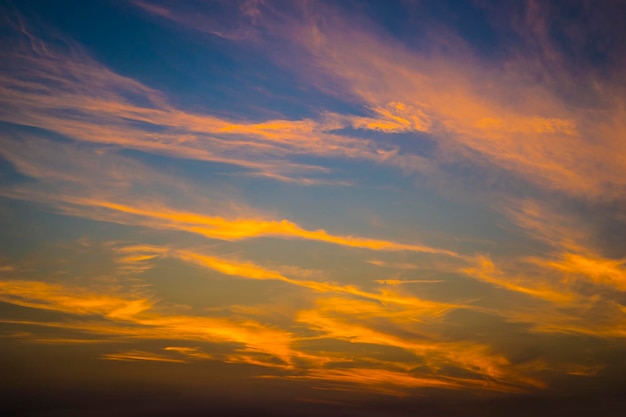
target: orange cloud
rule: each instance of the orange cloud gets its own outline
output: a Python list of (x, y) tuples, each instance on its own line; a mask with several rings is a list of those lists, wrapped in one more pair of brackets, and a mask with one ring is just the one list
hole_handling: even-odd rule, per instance
[(418, 266), (413, 264), (407, 263), (400, 263), (386, 262), (381, 260), (373, 259), (371, 260), (367, 260), (366, 262), (370, 264), (375, 265), (380, 267), (391, 268), (406, 270), (414, 269), (418, 269)]
[[(319, 368), (341, 358), (318, 351), (312, 352), (299, 348), (301, 341), (311, 340), (310, 336), (302, 337), (285, 330), (251, 320), (167, 314), (160, 307), (138, 308), (144, 302), (113, 295), (97, 295), (86, 290), (36, 282), (14, 281), (3, 283), (0, 292), (2, 301), (33, 308), (59, 311), (81, 316), (77, 319), (60, 323), (40, 321), (1, 320), (6, 323), (42, 326), (84, 332), (97, 335), (116, 335), (118, 340), (139, 340), (152, 339), (241, 344), (234, 352), (215, 357), (195, 348), (172, 346), (166, 347), (164, 351), (184, 355), (184, 359), (137, 350), (107, 354), (102, 358), (112, 360), (137, 360), (171, 362), (185, 362), (192, 359), (214, 359), (234, 363), (243, 363), (287, 370), (306, 370), (305, 374), (314, 378), (323, 371)], [(401, 383), (401, 387), (420, 387), (419, 381), (440, 386), (508, 390), (537, 383), (511, 370), (507, 361), (483, 346), (465, 342), (437, 342), (431, 335), (410, 337), (417, 330), (416, 323), (434, 320), (450, 307), (409, 297), (370, 294), (350, 287), (308, 281), (300, 282), (250, 264), (236, 264), (210, 258), (214, 267), (225, 273), (246, 276), (256, 279), (280, 279), (290, 283), (325, 292), (335, 292), (339, 297), (318, 300), (316, 309), (300, 311), (297, 316), (298, 328), (305, 324), (309, 330), (319, 333), (316, 338), (342, 340), (369, 345), (380, 345), (403, 349), (423, 358), (434, 374), (421, 377), (407, 375), (407, 384)], [(494, 380), (488, 384), (480, 379), (457, 380), (436, 373), (436, 369), (449, 365), (459, 367)], [(388, 320), (392, 330), (396, 326), (401, 336), (379, 330), (370, 321)], [(368, 297), (371, 301), (343, 298), (344, 293)], [(387, 381), (382, 373), (379, 378), (372, 376), (372, 383)], [(370, 360), (366, 355), (359, 354), (351, 360)], [(105, 321), (88, 319), (92, 315), (100, 315)], [(347, 383), (351, 380), (338, 376), (335, 381)], [(396, 372), (388, 369), (381, 371), (386, 375)], [(393, 368), (394, 362), (386, 362), (385, 366)]]
[(176, 359), (153, 353), (143, 351), (134, 350), (118, 353), (104, 354), (101, 359), (120, 361), (151, 361), (158, 362), (179, 363), (183, 363), (188, 362), (180, 359)]
[[(528, 67), (546, 71), (535, 58), (527, 56), (502, 63), (485, 62), (463, 47), (463, 40), (455, 39), (457, 46), (453, 53), (419, 53), (369, 25), (347, 24), (353, 18), (322, 5), (307, 10), (305, 19), (287, 22), (278, 30), (289, 33), (315, 59), (315, 69), (323, 68), (346, 93), (356, 97), (366, 109), (371, 109), (373, 117), (353, 120), (356, 127), (390, 132), (427, 131), (440, 151), (436, 157), (445, 161), (465, 161), (509, 171), (541, 187), (558, 189), (577, 196), (609, 198), (624, 194), (626, 162), (620, 157), (625, 149), (617, 132), (624, 132), (623, 114), (624, 99), (614, 94), (605, 94), (597, 98), (604, 104), (591, 112), (565, 100), (555, 93), (555, 85), (548, 80), (558, 79), (559, 75), (541, 73), (528, 77)], [(610, 85), (610, 80), (584, 79), (574, 81), (595, 91), (601, 86), (608, 92), (612, 87), (623, 91), (623, 86)], [(550, 67), (566, 78), (571, 74), (565, 66)], [(385, 163), (396, 164), (398, 160), (388, 159)], [(314, 81), (320, 74), (309, 74)], [(608, 135), (598, 135), (597, 131), (606, 131)], [(297, 68), (305, 73), (307, 68)]]
[(425, 112), (419, 108), (415, 108), (402, 102), (389, 102), (383, 107), (379, 106), (372, 109), (377, 118), (371, 117), (359, 117), (355, 116), (346, 118), (353, 127), (358, 129), (377, 130), (389, 133), (396, 133), (416, 131), (428, 132), (431, 127), (431, 122)]
[(440, 315), (455, 308), (464, 308), (464, 306), (423, 300), (416, 297), (399, 295), (389, 291), (383, 291), (379, 293), (367, 292), (356, 287), (327, 282), (321, 282), (309, 280), (301, 280), (289, 278), (276, 271), (266, 269), (251, 263), (224, 259), (208, 256), (188, 251), (177, 251), (175, 256), (185, 261), (194, 263), (201, 266), (210, 268), (224, 274), (262, 280), (271, 279), (310, 289), (322, 293), (333, 293), (349, 295), (378, 301), (382, 303), (388, 303), (411, 306), (434, 315)]
[[(323, 229), (309, 230), (287, 219), (275, 220), (260, 219), (251, 209), (243, 210), (249, 212), (234, 219), (174, 209), (158, 203), (162, 196), (142, 199), (127, 195), (130, 184), (148, 188), (153, 187), (146, 178), (157, 182), (172, 193), (197, 202), (199, 206), (210, 207), (216, 211), (238, 212), (241, 205), (214, 203), (219, 198), (203, 199), (195, 196), (193, 188), (174, 177), (169, 177), (125, 158), (113, 158), (108, 166), (92, 155), (79, 152), (74, 148), (44, 140), (27, 140), (11, 141), (0, 152), (23, 173), (41, 181), (41, 186), (23, 185), (8, 187), (0, 192), (2, 196), (39, 202), (52, 205), (65, 214), (125, 224), (135, 224), (162, 229), (178, 230), (202, 235), (213, 239), (236, 240), (267, 236), (317, 241), (349, 247), (381, 251), (409, 251), (443, 255), (460, 258), (459, 254), (449, 250), (416, 244), (408, 244), (378, 239), (332, 234)], [(58, 163), (69, 153), (78, 160), (69, 165)]]
[[(227, 319), (165, 314), (159, 313), (149, 301), (144, 299), (129, 299), (113, 295), (101, 295), (79, 288), (71, 288), (60, 285), (33, 281), (0, 281), (0, 301), (31, 308), (57, 311), (82, 316), (99, 315), (110, 321), (102, 323), (55, 323), (14, 321), (18, 323), (48, 326), (79, 330), (102, 334), (115, 334), (131, 338), (198, 340), (242, 343), (246, 353), (262, 353), (279, 358), (286, 363), (290, 363), (292, 357), (300, 355), (289, 347), (292, 337), (290, 333), (249, 320), (232, 321)], [(141, 327), (127, 327), (129, 325)]]
[(596, 255), (564, 252), (559, 259), (550, 259), (530, 258), (531, 261), (546, 268), (556, 270), (562, 272), (567, 277), (573, 278), (582, 277), (596, 284), (612, 287), (620, 291), (626, 291), (626, 260), (616, 260), (603, 258)]
[[(327, 71), (346, 82), (348, 88), (363, 100), (372, 117), (324, 113), (317, 119), (291, 120), (277, 119), (257, 123), (235, 122), (209, 115), (187, 113), (170, 105), (160, 93), (126, 77), (116, 74), (94, 61), (73, 44), (65, 51), (48, 48), (48, 55), (37, 50), (13, 52), (12, 63), (21, 67), (21, 78), (4, 80), (4, 91), (13, 99), (5, 105), (22, 110), (0, 115), (8, 122), (41, 127), (81, 140), (115, 145), (188, 158), (229, 163), (250, 169), (253, 175), (306, 184), (324, 184), (325, 180), (294, 176), (294, 172), (328, 172), (323, 166), (308, 166), (290, 161), (291, 156), (302, 154), (350, 158), (395, 165), (405, 170), (428, 170), (434, 168), (424, 158), (392, 147), (382, 147), (367, 139), (334, 134), (334, 130), (346, 127), (393, 132), (429, 131), (447, 156), (465, 158), (472, 154), (463, 150), (470, 149), (503, 169), (511, 170), (536, 182), (575, 192), (595, 193), (624, 184), (618, 174), (625, 167), (616, 156), (623, 148), (618, 140), (623, 129), (618, 114), (611, 114), (610, 123), (599, 125), (574, 112), (549, 93), (549, 85), (527, 90), (520, 79), (513, 87), (510, 82), (514, 74), (484, 74), (475, 60), (469, 59), (470, 65), (459, 66), (449, 58), (435, 57), (429, 60), (398, 45), (354, 29), (345, 35), (339, 20), (334, 19), (335, 26), (314, 30), (306, 24), (300, 37)], [(585, 136), (595, 127), (607, 132), (607, 142), (597, 146)], [(520, 92), (519, 106), (512, 106), (501, 98), (510, 87)], [(123, 98), (125, 92), (132, 92), (149, 104), (141, 106)], [(78, 115), (72, 118), (55, 116), (51, 109), (71, 109)], [(48, 77), (61, 86), (57, 91), (36, 77)], [(146, 123), (160, 129), (142, 129), (129, 121)], [(495, 84), (486, 89), (476, 87), (485, 83)]]
[(477, 256), (475, 266), (462, 269), (462, 272), (472, 277), (495, 285), (513, 292), (517, 292), (552, 302), (565, 305), (569, 304), (576, 300), (576, 295), (567, 289), (558, 289), (559, 286), (549, 282), (540, 280), (535, 277), (526, 277), (522, 274), (507, 274), (497, 269), (494, 263), (488, 257), (482, 256)]
[(151, 261), (163, 255), (167, 252), (166, 248), (150, 245), (130, 245), (128, 246), (113, 247), (113, 251), (117, 257), (115, 261), (118, 267), (118, 271), (127, 274), (140, 274), (152, 268)]
[(532, 238), (546, 246), (541, 255), (525, 256), (513, 255), (519, 259), (501, 259), (499, 268), (488, 256), (477, 256), (473, 266), (462, 268), (463, 272), (472, 277), (514, 292), (522, 293), (537, 299), (547, 301), (553, 305), (529, 306), (524, 303), (511, 303), (509, 308), (502, 308), (492, 313), (505, 317), (511, 321), (531, 324), (533, 331), (547, 333), (577, 334), (605, 338), (621, 338), (625, 334), (626, 324), (619, 302), (619, 295), (613, 291), (624, 291), (626, 278), (624, 259), (614, 259), (601, 255), (599, 250), (593, 247), (591, 237), (592, 225), (564, 211), (557, 212), (536, 201), (507, 201), (502, 211)]
[(491, 351), (487, 346), (465, 341), (453, 342), (439, 341), (437, 335), (430, 333), (434, 327), (427, 325), (436, 317), (416, 306), (385, 306), (367, 301), (355, 300), (348, 300), (341, 298), (317, 299), (315, 309), (301, 311), (298, 315), (298, 321), (304, 323), (310, 328), (320, 333), (319, 338), (326, 340), (342, 340), (365, 345), (379, 345), (402, 349), (415, 355), (415, 367), (421, 364), (430, 368), (433, 373), (432, 377), (436, 377), (436, 370), (450, 366), (468, 371), (480, 378), (488, 378), (500, 384), (524, 385), (536, 385), (540, 383), (512, 367), (506, 358)]
[(384, 279), (374, 281), (382, 285), (390, 285), (392, 286), (408, 284), (437, 283), (446, 282), (443, 280), (409, 280), (389, 279)]
[(115, 296), (97, 294), (78, 289), (70, 289), (58, 284), (50, 284), (45, 282), (12, 280), (13, 281), (0, 281), (0, 301), (31, 308), (57, 311), (74, 314), (99, 314), (114, 319), (126, 320), (153, 307), (149, 299), (131, 299)]
[(197, 348), (189, 347), (173, 346), (169, 346), (164, 348), (165, 351), (178, 353), (182, 355), (186, 356), (192, 359), (215, 359), (215, 356), (208, 354)]
[(18, 188), (0, 193), (2, 195), (13, 198), (40, 201), (55, 205), (64, 213), (99, 220), (127, 224), (134, 224), (161, 229), (179, 230), (202, 235), (212, 239), (237, 240), (268, 236), (292, 239), (299, 239), (323, 242), (349, 247), (381, 251), (408, 251), (444, 255), (454, 257), (461, 257), (453, 251), (423, 245), (407, 244), (383, 240), (352, 236), (333, 235), (322, 229), (308, 230), (289, 220), (232, 219), (176, 210), (153, 203), (149, 205), (135, 202), (133, 205), (98, 199), (78, 196), (27, 192)]
[[(63, 135), (79, 141), (112, 145), (154, 153), (205, 161), (232, 164), (245, 168), (255, 175), (291, 182), (300, 182), (312, 185), (329, 181), (305, 175), (329, 172), (325, 167), (308, 165), (291, 161), (291, 156), (300, 154), (363, 159), (373, 161), (382, 160), (377, 146), (369, 141), (333, 134), (332, 130), (351, 125), (350, 121), (342, 116), (329, 114), (320, 116), (320, 120), (270, 120), (259, 123), (235, 122), (210, 115), (189, 113), (171, 106), (161, 93), (127, 77), (119, 75), (92, 59), (77, 45), (64, 39), (57, 39), (58, 43), (52, 46), (31, 35), (30, 49), (23, 45), (8, 49), (1, 55), (10, 65), (11, 71), (0, 79), (0, 102), (4, 110), (0, 112), (0, 120), (20, 125), (37, 127)], [(14, 28), (19, 32), (24, 28)]]
[(455, 382), (440, 378), (424, 378), (416, 377), (406, 373), (381, 369), (361, 368), (350, 368), (346, 369), (325, 369), (309, 371), (305, 376), (293, 376), (289, 379), (300, 379), (325, 381), (336, 387), (341, 387), (342, 390), (348, 387), (360, 386), (369, 392), (371, 391), (398, 396), (403, 396), (409, 394), (405, 391), (410, 388), (418, 388), (431, 387), (447, 389), (459, 389), (463, 387)]
[[(326, 172), (326, 169), (287, 161), (278, 165), (271, 160), (277, 157), (285, 158), (287, 151), (279, 147), (259, 142), (263, 137), (262, 131), (257, 132), (256, 138), (226, 140), (213, 136), (229, 123), (215, 118), (187, 115), (166, 107), (158, 110), (131, 106), (117, 101), (122, 99), (118, 97), (96, 100), (88, 97), (86, 92), (78, 91), (71, 95), (51, 92), (51, 96), (44, 96), (40, 93), (20, 91), (13, 83), (3, 88), (0, 79), (0, 90), (9, 96), (26, 96), (23, 101), (18, 99), (2, 103), (16, 110), (5, 114), (0, 112), (0, 120), (22, 125), (39, 127), (81, 141), (119, 146), (153, 153), (204, 161), (232, 164), (257, 172), (265, 173), (277, 179), (284, 177), (292, 180), (292, 173)], [(72, 119), (54, 115), (53, 109), (59, 108), (71, 109), (81, 116)], [(113, 77), (111, 91), (125, 91), (126, 83), (120, 83), (118, 77)], [(153, 129), (142, 129), (128, 121), (152, 124)], [(67, 66), (82, 64), (66, 62), (60, 57), (64, 64), (57, 64), (71, 72), (75, 69)], [(107, 71), (93, 63), (92, 72)], [(33, 90), (42, 91), (43, 85), (32, 85)], [(94, 90), (90, 94), (101, 95), (105, 92)], [(159, 126), (163, 133), (153, 132)], [(322, 151), (325, 147), (317, 146), (317, 152)], [(37, 60), (29, 64), (39, 65)], [(316, 149), (308, 149), (312, 154)]]
[(588, 243), (590, 234), (589, 225), (574, 218), (561, 214), (557, 214), (548, 208), (533, 201), (516, 202), (516, 209), (504, 209), (505, 213), (517, 224), (523, 228), (530, 236), (551, 246), (553, 250), (542, 257), (529, 257), (525, 260), (533, 265), (538, 265), (547, 270), (559, 272), (562, 277), (558, 284), (569, 283), (580, 280), (614, 288), (621, 291), (626, 290), (626, 259), (612, 259), (602, 256)]

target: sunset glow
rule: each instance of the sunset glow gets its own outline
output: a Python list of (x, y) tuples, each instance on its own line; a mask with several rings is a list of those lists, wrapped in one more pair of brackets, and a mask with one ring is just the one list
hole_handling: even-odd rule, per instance
[(113, 0), (79, 1), (11, 0), (0, 4), (0, 361), (3, 371), (1, 415), (23, 416), (403, 416), (626, 416), (626, 46), (624, 1), (198, 0)]

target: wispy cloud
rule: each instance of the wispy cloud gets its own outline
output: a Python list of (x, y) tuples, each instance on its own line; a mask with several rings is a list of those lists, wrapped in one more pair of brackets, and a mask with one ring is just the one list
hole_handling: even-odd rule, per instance
[(32, 308), (57, 311), (75, 314), (100, 314), (112, 319), (126, 319), (149, 309), (153, 303), (147, 299), (135, 299), (103, 294), (68, 288), (60, 284), (50, 284), (45, 282), (13, 280), (11, 281), (0, 281), (0, 299), (5, 302)]
[(382, 251), (406, 251), (435, 254), (453, 257), (461, 257), (456, 252), (422, 245), (409, 244), (352, 236), (333, 235), (322, 229), (312, 230), (305, 229), (293, 222), (286, 220), (232, 219), (174, 210), (166, 207), (152, 206), (138, 207), (107, 201), (101, 201), (78, 197), (62, 196), (48, 196), (44, 197), (7, 192), (4, 196), (53, 204), (62, 213), (98, 220), (124, 224), (139, 225), (159, 229), (183, 231), (198, 234), (212, 239), (229, 240), (239, 240), (266, 236), (290, 239), (300, 239), (323, 242), (348, 247)]
[[(198, 197), (197, 188), (180, 178), (164, 175), (154, 169), (123, 157), (110, 156), (105, 164), (91, 152), (79, 150), (72, 146), (54, 143), (48, 140), (20, 137), (22, 141), (7, 140), (8, 146), (0, 153), (23, 174), (39, 180), (40, 184), (31, 184), (8, 187), (0, 192), (2, 196), (48, 204), (63, 213), (103, 221), (194, 233), (210, 238), (230, 241), (268, 236), (281, 238), (309, 240), (349, 247), (381, 251), (408, 251), (455, 257), (461, 256), (450, 250), (417, 244), (410, 244), (356, 236), (332, 234), (322, 229), (309, 230), (287, 219), (273, 220), (238, 202), (224, 203), (224, 197), (215, 190), (209, 191), (209, 198)], [(189, 204), (200, 207), (213, 207), (216, 212), (243, 213), (236, 218), (192, 212), (170, 207), (162, 201), (166, 198), (172, 200), (171, 196), (179, 196)], [(76, 159), (70, 164), (59, 164), (63, 157), (70, 154)], [(159, 186), (158, 190), (152, 185), (157, 179)], [(47, 152), (30, 152), (36, 148)], [(141, 189), (143, 196), (136, 193), (135, 189)], [(163, 196), (164, 189), (171, 195)]]
[[(0, 120), (20, 125), (38, 127), (79, 141), (139, 150), (146, 152), (183, 158), (236, 165), (253, 174), (275, 179), (308, 184), (326, 184), (334, 182), (309, 176), (329, 172), (328, 168), (295, 161), (293, 157), (300, 155), (382, 161), (381, 152), (391, 151), (380, 147), (370, 141), (333, 134), (333, 130), (353, 124), (345, 117), (325, 114), (318, 120), (270, 120), (259, 123), (230, 121), (213, 115), (188, 113), (170, 105), (163, 94), (135, 80), (118, 74), (92, 59), (78, 45), (60, 38), (56, 45), (48, 45), (30, 33), (31, 42), (4, 52), (9, 71), (0, 79), (4, 111), (0, 112)], [(14, 28), (23, 37), (26, 33), (24, 28)]]
[(478, 256), (476, 260), (476, 265), (469, 268), (463, 269), (463, 272), (473, 277), (506, 289), (512, 291), (522, 293), (530, 296), (557, 303), (568, 304), (574, 301), (575, 297), (573, 293), (556, 288), (555, 283), (550, 284), (549, 282), (539, 280), (535, 278), (530, 278), (523, 273), (516, 275), (507, 274), (497, 269), (493, 262), (489, 258), (482, 256)]
[[(489, 62), (471, 51), (461, 38), (452, 36), (454, 44), (443, 34), (431, 33), (430, 43), (444, 45), (448, 52), (413, 49), (390, 36), (374, 23), (354, 16), (340, 7), (323, 4), (295, 6), (289, 15), (267, 3), (248, 26), (289, 38), (295, 62), (276, 55), (275, 60), (299, 72), (322, 89), (328, 89), (329, 77), (346, 94), (361, 104), (370, 116), (341, 115), (334, 118), (355, 128), (385, 132), (427, 132), (439, 150), (435, 155), (438, 163), (466, 161), (495, 170), (508, 171), (540, 187), (559, 190), (576, 196), (613, 199), (622, 196), (624, 163), (620, 157), (624, 150), (619, 131), (623, 133), (623, 99), (609, 91), (613, 88), (622, 91), (624, 86), (615, 78), (575, 77), (548, 28), (549, 7), (528, 2), (521, 17), (513, 22), (509, 29), (526, 38), (527, 48), (508, 52), (501, 62)], [(199, 30), (211, 26), (211, 15), (201, 13), (191, 16), (166, 5), (168, 13), (157, 13), (174, 20), (187, 28)], [(592, 109), (583, 108), (566, 99), (558, 92), (566, 82), (574, 97), (587, 91), (603, 103)], [(398, 166), (409, 153), (404, 152), (384, 161)], [(319, 75), (320, 68), (326, 71), (326, 78)], [(148, 3), (141, 3), (148, 12)]]
[[(56, 311), (82, 316), (98, 315), (108, 320), (104, 322), (90, 321), (58, 324), (44, 321), (30, 323), (34, 325), (49, 326), (107, 335), (112, 334), (132, 339), (168, 339), (241, 343), (245, 348), (246, 354), (256, 353), (270, 354), (270, 358), (276, 356), (288, 364), (294, 355), (299, 355), (288, 346), (292, 338), (291, 333), (278, 329), (272, 328), (250, 320), (234, 320), (196, 316), (175, 315), (160, 313), (148, 300), (127, 298), (119, 295), (100, 294), (81, 288), (71, 288), (59, 284), (55, 285), (31, 281), (5, 281), (0, 284), (0, 295), (3, 302), (31, 308)], [(10, 321), (16, 323), (29, 324), (24, 321)]]
[[(115, 335), (119, 340), (136, 341), (153, 339), (235, 344), (242, 346), (228, 354), (208, 355), (200, 349), (176, 346), (165, 347), (166, 355), (137, 349), (104, 354), (102, 359), (129, 361), (185, 362), (197, 359), (213, 359), (233, 363), (243, 363), (294, 371), (315, 380), (328, 365), (329, 376), (335, 372), (331, 364), (342, 360), (342, 354), (329, 356), (323, 352), (306, 349), (302, 343), (313, 339), (274, 326), (243, 318), (218, 318), (178, 314), (161, 306), (119, 295), (97, 294), (86, 289), (28, 281), (10, 281), (2, 283), (2, 301), (35, 309), (49, 310), (72, 314), (76, 319), (66, 322), (3, 320), (4, 323), (48, 327), (105, 336)], [(418, 317), (422, 320), (434, 320), (450, 307), (445, 305), (386, 294), (378, 295), (339, 285), (292, 280), (282, 277), (289, 282), (339, 297), (317, 300), (318, 306), (315, 310), (303, 310), (297, 314), (297, 322), (316, 333), (315, 340), (348, 340), (352, 343), (387, 346), (402, 349), (425, 358), (431, 368), (428, 377), (404, 375), (419, 386), (418, 381), (431, 381), (433, 386), (471, 389), (476, 383), (475, 379), (487, 375), (499, 381), (493, 386), (525, 385), (531, 382), (509, 373), (506, 360), (489, 351), (486, 347), (465, 342), (438, 342), (426, 337), (409, 338), (395, 334), (394, 330), (386, 332), (377, 329), (376, 321), (387, 318), (393, 326), (411, 326)], [(436, 369), (444, 364), (466, 368), (476, 375), (465, 382), (450, 382), (447, 377), (438, 375)], [(259, 268), (237, 266), (221, 262), (223, 272), (261, 279), (260, 274), (266, 276), (270, 273)], [(350, 324), (347, 315), (350, 311), (352, 317), (359, 317), (359, 324)], [(373, 378), (371, 383), (383, 383), (385, 378)], [(31, 342), (50, 343), (36, 338), (29, 338)], [(360, 358), (356, 356), (349, 360), (368, 360), (367, 356)], [(356, 296), (363, 300), (343, 298), (347, 295)], [(182, 354), (183, 358), (169, 355), (169, 353)], [(387, 307), (379, 302), (389, 303), (396, 307)], [(338, 376), (337, 382), (349, 382)], [(396, 372), (380, 370), (384, 374)]]
[[(586, 76), (574, 73), (550, 29), (550, 6), (527, 2), (519, 14), (510, 13), (496, 18), (510, 21), (506, 31), (513, 32), (523, 40), (524, 48), (505, 52), (501, 62), (490, 62), (471, 51), (463, 39), (450, 33), (430, 33), (429, 43), (443, 45), (448, 52), (413, 49), (390, 36), (374, 23), (354, 16), (340, 7), (321, 3), (314, 5), (297, 4), (287, 13), (270, 3), (256, 9), (253, 21), (239, 14), (239, 22), (247, 21), (247, 27), (288, 37), (295, 63), (275, 55), (276, 61), (299, 72), (321, 88), (328, 88), (329, 77), (347, 94), (361, 104), (370, 116), (333, 115), (334, 125), (386, 132), (427, 132), (438, 150), (432, 163), (412, 161), (416, 170), (432, 170), (437, 164), (466, 161), (497, 171), (507, 171), (538, 186), (557, 190), (580, 197), (609, 199), (622, 198), (624, 162), (620, 156), (625, 151), (621, 137), (624, 131), (624, 97), (612, 91), (624, 91), (624, 86), (616, 76), (604, 79), (590, 72)], [(189, 29), (203, 30), (218, 25), (210, 14), (200, 12), (191, 15), (166, 4), (158, 8), (158, 15), (174, 20)], [(266, 136), (280, 125), (281, 136), (286, 124), (269, 122), (245, 128), (247, 133), (267, 131)], [(401, 166), (412, 153), (395, 151), (394, 157), (383, 159), (386, 164)], [(585, 95), (595, 97), (585, 101), (601, 103), (590, 108), (578, 105), (570, 98)], [(150, 13), (154, 13), (150, 2), (141, 2), (140, 6)], [(573, 33), (563, 33), (577, 43), (583, 38)], [(299, 126), (314, 133), (312, 121)], [(319, 69), (325, 70), (327, 77), (320, 80)], [(567, 96), (558, 92), (564, 88), (572, 90)]]
[(333, 293), (344, 294), (378, 301), (382, 303), (391, 303), (411, 306), (425, 313), (436, 315), (440, 315), (452, 309), (465, 307), (460, 305), (433, 302), (415, 297), (399, 295), (386, 291), (375, 293), (362, 290), (354, 286), (343, 285), (335, 283), (293, 279), (285, 276), (279, 272), (267, 269), (248, 262), (218, 258), (188, 251), (178, 251), (176, 255), (183, 260), (207, 267), (228, 275), (234, 275), (246, 278), (261, 280), (276, 280), (324, 293)]
[(183, 355), (192, 359), (201, 359), (199, 360), (214, 359), (215, 356), (205, 353), (201, 349), (193, 347), (177, 346), (169, 346), (164, 348), (164, 350), (170, 352), (174, 352)]
[(389, 279), (384, 279), (382, 280), (376, 280), (377, 283), (384, 285), (389, 285), (391, 286), (409, 284), (426, 284), (437, 283), (446, 282), (443, 280), (411, 280)]
[(558, 214), (547, 206), (531, 200), (517, 203), (517, 210), (509, 209), (505, 212), (531, 237), (546, 244), (551, 248), (551, 252), (542, 257), (534, 256), (526, 258), (528, 262), (558, 273), (562, 284), (568, 284), (571, 288), (575, 282), (581, 280), (601, 286), (607, 286), (622, 291), (626, 290), (626, 259), (620, 258), (616, 259), (602, 255), (601, 251), (590, 243), (592, 225), (583, 225), (572, 215)]
[(167, 252), (167, 248), (151, 245), (129, 245), (125, 246), (118, 246), (113, 248), (114, 253), (119, 257), (115, 260), (118, 265), (118, 270), (125, 274), (140, 274), (152, 268), (150, 261), (162, 256)]
[(298, 320), (321, 333), (320, 337), (343, 340), (353, 343), (388, 346), (408, 351), (414, 355), (415, 367), (420, 363), (426, 368), (423, 372), (432, 372), (433, 378), (441, 367), (450, 366), (464, 369), (478, 377), (488, 376), (490, 378), (506, 380), (515, 380), (506, 358), (489, 351), (488, 347), (468, 342), (443, 342), (435, 340), (428, 332), (429, 325), (423, 326), (425, 334), (420, 334), (420, 326), (415, 326), (416, 321), (429, 322), (428, 312), (418, 307), (412, 308), (393, 308), (377, 305), (370, 302), (354, 300), (350, 301), (338, 298), (324, 298), (317, 301), (316, 308), (300, 312)]
[(176, 359), (153, 353), (149, 352), (133, 350), (124, 352), (107, 354), (103, 355), (102, 359), (120, 361), (152, 361), (159, 362), (180, 363), (184, 363), (187, 361), (180, 359)]
[(352, 389), (356, 386), (369, 392), (375, 392), (399, 396), (403, 396), (408, 394), (406, 390), (412, 388), (420, 388), (429, 387), (449, 389), (460, 389), (461, 385), (454, 382), (441, 379), (416, 377), (406, 373), (381, 369), (361, 368), (354, 368), (350, 369), (336, 369), (316, 370), (304, 376), (300, 376), (290, 377), (293, 379), (301, 379), (317, 381), (324, 381), (329, 383), (336, 389)]
[(464, 274), (495, 286), (503, 290), (518, 294), (541, 303), (531, 307), (536, 302), (512, 302), (508, 308), (500, 307), (492, 312), (515, 322), (529, 323), (534, 331), (549, 333), (578, 334), (604, 338), (623, 338), (625, 324), (621, 311), (621, 297), (624, 291), (625, 263), (621, 258), (612, 258), (602, 254), (601, 250), (593, 245), (591, 237), (592, 225), (578, 220), (572, 212), (556, 212), (546, 204), (532, 200), (508, 202), (503, 210), (511, 220), (543, 249), (531, 255), (517, 253), (497, 259), (484, 255), (478, 255), (472, 266), (460, 268)]

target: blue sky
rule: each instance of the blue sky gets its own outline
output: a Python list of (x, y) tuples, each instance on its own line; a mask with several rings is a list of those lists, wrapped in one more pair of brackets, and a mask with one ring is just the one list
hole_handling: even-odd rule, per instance
[(449, 415), (511, 415), (511, 410), (538, 415), (599, 411), (621, 415), (626, 325), (626, 261), (625, 246), (626, 128), (623, 35), (624, 2), (345, 1), (110, 1), (2, 2), (0, 69), (0, 362), (11, 371), (2, 386), (15, 399), (6, 405), (8, 413), (155, 415), (209, 412), (281, 415), (408, 415), (420, 411)]

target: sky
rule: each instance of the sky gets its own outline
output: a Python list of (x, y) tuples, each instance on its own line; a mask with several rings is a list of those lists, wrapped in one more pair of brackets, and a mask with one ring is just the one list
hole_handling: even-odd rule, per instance
[(198, 416), (216, 412), (225, 416), (486, 416), (623, 415), (626, 410), (626, 77), (625, 1), (213, 0), (3, 0), (0, 4), (0, 363), (3, 416)]

